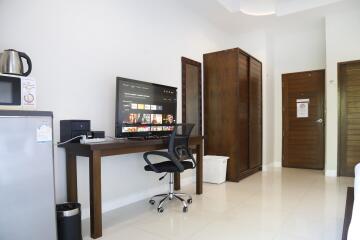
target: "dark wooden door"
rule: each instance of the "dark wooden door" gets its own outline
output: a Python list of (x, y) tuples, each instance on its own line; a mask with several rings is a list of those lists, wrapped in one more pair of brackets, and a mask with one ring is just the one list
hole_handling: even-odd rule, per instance
[(194, 123), (195, 126), (191, 134), (193, 136), (197, 136), (202, 135), (202, 78), (201, 63), (184, 57), (182, 59), (182, 121), (188, 123)]
[(260, 166), (262, 163), (262, 66), (260, 62), (250, 57), (249, 66), (249, 167), (252, 168)]
[(360, 61), (353, 62), (341, 63), (339, 65), (339, 84), (340, 100), (339, 129), (339, 164), (338, 171), (340, 176), (354, 176), (354, 166), (360, 162)]
[(306, 72), (283, 74), (282, 78), (283, 82), (283, 159), (282, 166), (287, 167), (318, 169), (324, 169), (324, 96), (325, 74), (325, 70), (319, 70)]

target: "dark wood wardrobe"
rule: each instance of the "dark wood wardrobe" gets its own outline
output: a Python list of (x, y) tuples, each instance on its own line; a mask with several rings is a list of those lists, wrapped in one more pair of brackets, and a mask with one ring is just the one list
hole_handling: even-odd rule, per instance
[(227, 180), (236, 182), (262, 169), (262, 65), (260, 61), (238, 48), (206, 54), (204, 56), (204, 116), (205, 150), (205, 155), (218, 155), (229, 156), (227, 171)]

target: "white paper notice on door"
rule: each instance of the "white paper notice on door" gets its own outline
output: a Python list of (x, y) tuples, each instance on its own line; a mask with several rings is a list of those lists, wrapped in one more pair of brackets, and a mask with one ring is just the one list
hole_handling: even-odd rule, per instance
[(308, 118), (309, 116), (309, 105), (310, 99), (297, 99), (297, 118)]

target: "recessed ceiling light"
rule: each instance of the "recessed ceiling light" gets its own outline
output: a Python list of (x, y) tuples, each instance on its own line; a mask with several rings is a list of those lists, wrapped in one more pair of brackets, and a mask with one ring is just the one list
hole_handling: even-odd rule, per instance
[(265, 16), (272, 15), (276, 13), (275, 11), (265, 12), (250, 12), (246, 10), (242, 9), (240, 9), (241, 12), (247, 15), (256, 16)]
[(248, 15), (259, 16), (271, 15), (276, 13), (276, 4), (278, 0), (217, 0), (230, 11), (233, 12), (237, 12), (241, 11), (243, 13)]

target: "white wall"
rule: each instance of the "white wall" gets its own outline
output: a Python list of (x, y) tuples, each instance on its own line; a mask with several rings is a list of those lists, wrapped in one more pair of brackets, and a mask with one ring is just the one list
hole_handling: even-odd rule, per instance
[(263, 82), (263, 107), (264, 111), (263, 118), (264, 129), (267, 129), (264, 132), (264, 138), (263, 142), (264, 146), (264, 153), (267, 159), (266, 164), (270, 165), (275, 162), (274, 153), (275, 148), (274, 143), (274, 138), (275, 130), (274, 132), (275, 120), (275, 89), (274, 60), (274, 56), (273, 39), (270, 34), (266, 34), (266, 66), (267, 76), (266, 81)]
[[(174, 0), (158, 0), (154, 1), (140, 0), (109, 0), (99, 1), (79, 0), (75, 1), (37, 0), (28, 1), (14, 0), (0, 0), (0, 49), (14, 48), (26, 52), (33, 60), (33, 75), (38, 81), (38, 109), (54, 111), (55, 141), (59, 141), (59, 119), (91, 119), (93, 130), (105, 130), (107, 135), (114, 136), (115, 114), (115, 77), (120, 76), (179, 87), (178, 96), (181, 96), (181, 55), (201, 61), (203, 53), (227, 48), (228, 37), (225, 33), (215, 28), (183, 7)], [(102, 184), (103, 210), (108, 210), (147, 196), (159, 190), (158, 174), (144, 173), (142, 154), (132, 154), (130, 155), (105, 158), (102, 163)], [(55, 147), (56, 201), (61, 202), (66, 201), (65, 160), (64, 151)], [(86, 209), (88, 206), (88, 162), (81, 158), (78, 162), (78, 176), (79, 200)], [(180, 100), (178, 106), (178, 116), (180, 116)], [(84, 211), (84, 216), (88, 216), (88, 211)], [(168, 182), (164, 181), (162, 187)]]
[(302, 23), (295, 28), (291, 25), (282, 24), (281, 26), (274, 26), (265, 30), (260, 30), (234, 36), (235, 40), (234, 46), (237, 46), (257, 57), (263, 64), (263, 163), (264, 167), (273, 164), (280, 167), (282, 159), (282, 74), (286, 73), (322, 69), (326, 69), (325, 30), (325, 26), (324, 21), (319, 21), (314, 24), (314, 22), (309, 23)]
[(326, 63), (325, 36), (324, 23), (319, 23), (319, 24), (303, 26), (296, 28), (291, 27), (274, 31), (269, 33), (272, 43), (273, 52), (274, 80), (274, 118), (274, 140), (273, 144), (274, 148), (274, 160), (278, 166), (282, 159), (282, 74), (286, 73), (306, 71), (312, 70), (325, 69)]
[(339, 62), (343, 62), (355, 60), (360, 60), (360, 32), (357, 27), (360, 26), (360, 9), (355, 7), (353, 12), (339, 13), (327, 16), (326, 19), (326, 66), (327, 64), (326, 72), (327, 76), (326, 89), (327, 95), (326, 99), (327, 117), (327, 123), (326, 130), (327, 134), (326, 141), (327, 142), (326, 149), (326, 169), (328, 175), (335, 175), (337, 171), (338, 135), (338, 76), (337, 65)]
[[(347, 61), (356, 60), (360, 60), (360, 33), (354, 26), (360, 25), (360, 11), (355, 2), (354, 7), (354, 11), (345, 13), (329, 14), (326, 16), (326, 20), (313, 24), (308, 24), (300, 25), (295, 28), (292, 26), (267, 29), (266, 40), (267, 78), (264, 83), (266, 87), (266, 82), (273, 78), (272, 84), (268, 85), (265, 89), (264, 96), (267, 96), (264, 100), (265, 109), (268, 108), (268, 112), (264, 110), (264, 119), (267, 119), (263, 128), (268, 130), (264, 134), (264, 142), (269, 142), (273, 149), (273, 156), (272, 158), (276, 165), (280, 165), (282, 157), (282, 84), (281, 74), (286, 73), (322, 69), (326, 69), (326, 148), (325, 159), (326, 163), (325, 170), (326, 175), (331, 176), (336, 176), (337, 170), (338, 126), (338, 106), (337, 63)], [(254, 34), (248, 40), (258, 44), (259, 34)], [(264, 151), (269, 153), (269, 156), (264, 156), (264, 159), (269, 159), (271, 155), (271, 149), (265, 146)], [(273, 131), (271, 131), (271, 124), (273, 124)]]
[(354, 4), (354, 11), (350, 12), (327, 15), (325, 20), (321, 24), (305, 25), (290, 29), (283, 28), (272, 31), (270, 29), (267, 37), (268, 46), (273, 53), (269, 53), (268, 58), (273, 58), (274, 79), (274, 137), (274, 160), (278, 166), (282, 158), (282, 97), (281, 74), (285, 73), (321, 69), (326, 69), (326, 119), (325, 144), (326, 148), (325, 157), (325, 174), (329, 176), (336, 176), (337, 172), (338, 126), (338, 106), (337, 63), (347, 61), (356, 60), (360, 60), (360, 32), (356, 31), (354, 27), (360, 24), (360, 12)]

